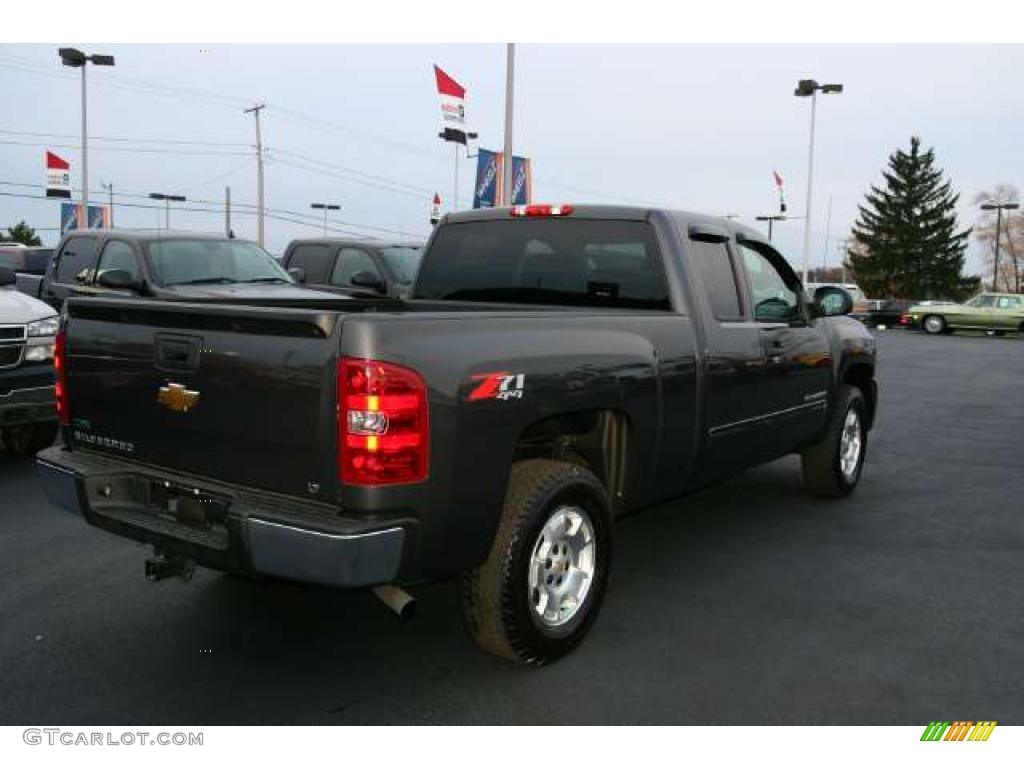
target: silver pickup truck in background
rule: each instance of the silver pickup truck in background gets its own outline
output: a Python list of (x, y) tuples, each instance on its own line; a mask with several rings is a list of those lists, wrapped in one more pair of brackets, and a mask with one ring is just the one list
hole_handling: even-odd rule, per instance
[(0, 439), (9, 452), (31, 454), (53, 443), (58, 427), (54, 386), (55, 382), (53, 363), (55, 338), (59, 325), (59, 318), (53, 307), (14, 289), (16, 278), (13, 269), (0, 265)]

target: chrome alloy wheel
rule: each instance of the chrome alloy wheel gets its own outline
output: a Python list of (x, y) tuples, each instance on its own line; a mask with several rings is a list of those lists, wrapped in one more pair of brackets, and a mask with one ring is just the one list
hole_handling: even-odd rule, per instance
[(930, 333), (937, 334), (943, 330), (944, 326), (944, 321), (939, 317), (933, 315), (926, 318), (924, 322), (925, 329)]
[(578, 506), (558, 506), (551, 514), (534, 543), (528, 571), (528, 597), (536, 618), (543, 626), (553, 628), (563, 625), (575, 616), (586, 598), (594, 578), (596, 566), (596, 545), (593, 524), (586, 510)]
[(852, 482), (855, 478), (860, 462), (863, 445), (861, 420), (859, 414), (855, 408), (850, 408), (846, 415), (841, 435), (839, 452), (840, 468), (843, 475), (847, 482)]

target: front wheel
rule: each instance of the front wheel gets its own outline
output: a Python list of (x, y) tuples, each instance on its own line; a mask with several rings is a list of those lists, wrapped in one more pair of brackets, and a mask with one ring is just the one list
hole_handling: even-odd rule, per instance
[(933, 335), (941, 334), (946, 330), (947, 324), (943, 317), (936, 315), (930, 315), (925, 317), (922, 323), (924, 329), (926, 333)]
[(462, 578), (462, 609), (466, 627), (477, 644), (490, 653), (520, 663), (538, 666), (563, 656), (578, 645), (594, 623), (605, 592), (611, 560), (612, 524), (610, 507), (603, 486), (589, 470), (569, 462), (535, 459), (513, 464), (503, 511), (488, 560)]
[(802, 455), (802, 470), (805, 487), (816, 495), (831, 497), (841, 497), (851, 494), (860, 479), (867, 448), (867, 427), (865, 402), (861, 391), (854, 386), (844, 385), (839, 390), (838, 401), (826, 433), (821, 441), (804, 451)]

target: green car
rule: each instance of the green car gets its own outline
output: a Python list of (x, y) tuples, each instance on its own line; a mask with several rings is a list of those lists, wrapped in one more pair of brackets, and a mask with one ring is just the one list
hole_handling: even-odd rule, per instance
[(948, 333), (955, 329), (986, 330), (1001, 335), (1007, 331), (1019, 331), (1024, 333), (1024, 295), (1000, 293), (982, 293), (963, 304), (931, 302), (914, 305), (906, 312), (904, 324), (922, 328), (929, 334)]

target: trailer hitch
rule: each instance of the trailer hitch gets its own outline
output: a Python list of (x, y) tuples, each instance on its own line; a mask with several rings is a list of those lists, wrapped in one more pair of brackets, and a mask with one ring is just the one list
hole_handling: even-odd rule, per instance
[(173, 577), (178, 577), (186, 581), (190, 580), (194, 572), (194, 562), (186, 557), (178, 555), (167, 555), (156, 551), (153, 557), (145, 560), (145, 576), (147, 580), (156, 582)]

